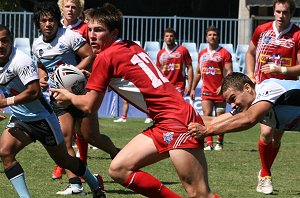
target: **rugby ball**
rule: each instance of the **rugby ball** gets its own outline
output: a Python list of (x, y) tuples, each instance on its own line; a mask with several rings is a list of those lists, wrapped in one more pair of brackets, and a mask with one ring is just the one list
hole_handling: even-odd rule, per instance
[(65, 89), (77, 95), (80, 95), (86, 93), (85, 87), (86, 85), (87, 80), (84, 74), (76, 67), (72, 65), (64, 64), (62, 64), (55, 70), (54, 75), (54, 80), (58, 88)]

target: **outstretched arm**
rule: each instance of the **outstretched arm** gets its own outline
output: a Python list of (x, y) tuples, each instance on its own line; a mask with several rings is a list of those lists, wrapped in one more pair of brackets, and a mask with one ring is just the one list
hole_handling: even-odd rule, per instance
[(197, 139), (201, 139), (209, 135), (215, 135), (224, 133), (237, 132), (242, 131), (248, 129), (252, 127), (263, 119), (263, 118), (272, 106), (271, 102), (261, 101), (251, 106), (248, 110), (244, 111), (232, 116), (227, 113), (217, 117), (211, 121), (209, 125), (203, 126), (198, 123), (190, 123), (188, 127), (188, 131), (190, 135)]

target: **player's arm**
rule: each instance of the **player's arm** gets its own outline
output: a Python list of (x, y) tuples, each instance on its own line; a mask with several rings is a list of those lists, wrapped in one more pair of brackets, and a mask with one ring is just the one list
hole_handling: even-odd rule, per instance
[(22, 104), (30, 102), (40, 97), (41, 95), (39, 80), (34, 80), (30, 82), (25, 86), (26, 88), (24, 91), (19, 94), (18, 95), (6, 98), (2, 97), (0, 100), (0, 108), (6, 107), (12, 105)]
[(71, 103), (78, 108), (83, 111), (90, 114), (95, 113), (97, 112), (100, 107), (101, 104), (104, 97), (105, 93), (92, 90), (90, 90), (84, 95), (76, 95), (70, 92), (65, 89), (55, 89), (51, 88), (50, 90), (53, 92), (53, 96), (58, 103), (63, 104), (67, 104)]
[(89, 44), (87, 43), (86, 43), (78, 49), (75, 53), (81, 57), (81, 61), (80, 62), (77, 66), (77, 68), (82, 69), (88, 70), (89, 71), (91, 70), (91, 66), (93, 61), (95, 57), (95, 54), (93, 53), (91, 48)]
[(195, 90), (201, 78), (201, 75), (200, 64), (199, 61), (195, 72), (194, 75), (191, 88), (190, 96), (192, 100), (195, 100)]
[(265, 101), (261, 101), (251, 106), (248, 110), (239, 113), (233, 116), (232, 116), (227, 113), (217, 117), (211, 121), (209, 125), (203, 126), (198, 123), (190, 123), (188, 127), (188, 131), (190, 135), (196, 138), (201, 138), (205, 137), (209, 135), (215, 135), (224, 133), (237, 132), (242, 131), (248, 129), (252, 127), (263, 119), (263, 118), (272, 106), (272, 104)]
[(254, 77), (255, 64), (256, 52), (256, 47), (253, 43), (252, 40), (249, 45), (248, 49), (246, 53), (246, 68), (247, 76), (255, 83), (256, 81)]
[(192, 65), (187, 65), (187, 71), (188, 81), (188, 85), (186, 87), (185, 91), (185, 95), (188, 95), (186, 96), (190, 95), (192, 85), (193, 81), (193, 69)]
[(43, 91), (47, 90), (48, 86), (48, 75), (45, 67), (40, 63), (38, 63), (38, 74), (40, 81), (39, 79), (40, 86), (42, 90)]
[(299, 64), (291, 67), (286, 67), (278, 66), (271, 64), (266, 64), (261, 67), (261, 71), (264, 73), (284, 74), (287, 74), (291, 76), (300, 76), (300, 54), (297, 54), (297, 63)]

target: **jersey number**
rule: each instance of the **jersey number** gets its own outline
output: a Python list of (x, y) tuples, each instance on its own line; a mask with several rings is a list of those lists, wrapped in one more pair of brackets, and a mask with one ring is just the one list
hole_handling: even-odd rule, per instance
[[(134, 65), (138, 65), (145, 73), (151, 81), (154, 88), (156, 88), (165, 83), (170, 81), (165, 77), (163, 75), (159, 69), (153, 64), (150, 58), (146, 53), (142, 52), (138, 54), (133, 56), (131, 59), (131, 61)], [(158, 75), (157, 77), (153, 72), (148, 66), (148, 64), (151, 63), (155, 69)]]

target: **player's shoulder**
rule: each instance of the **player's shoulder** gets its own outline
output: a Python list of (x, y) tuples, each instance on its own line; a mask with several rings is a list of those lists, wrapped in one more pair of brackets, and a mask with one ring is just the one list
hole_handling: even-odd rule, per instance
[(20, 50), (16, 48), (14, 48), (14, 54), (15, 52), (14, 58), (15, 56), (14, 61), (15, 62), (19, 65), (30, 64), (32, 63), (32, 59), (31, 56), (30, 56), (22, 51), (23, 50)]
[(258, 31), (263, 32), (268, 30), (272, 30), (273, 28), (273, 21), (272, 21), (270, 22), (269, 22), (262, 24), (258, 26), (257, 27), (255, 31), (257, 32)]

